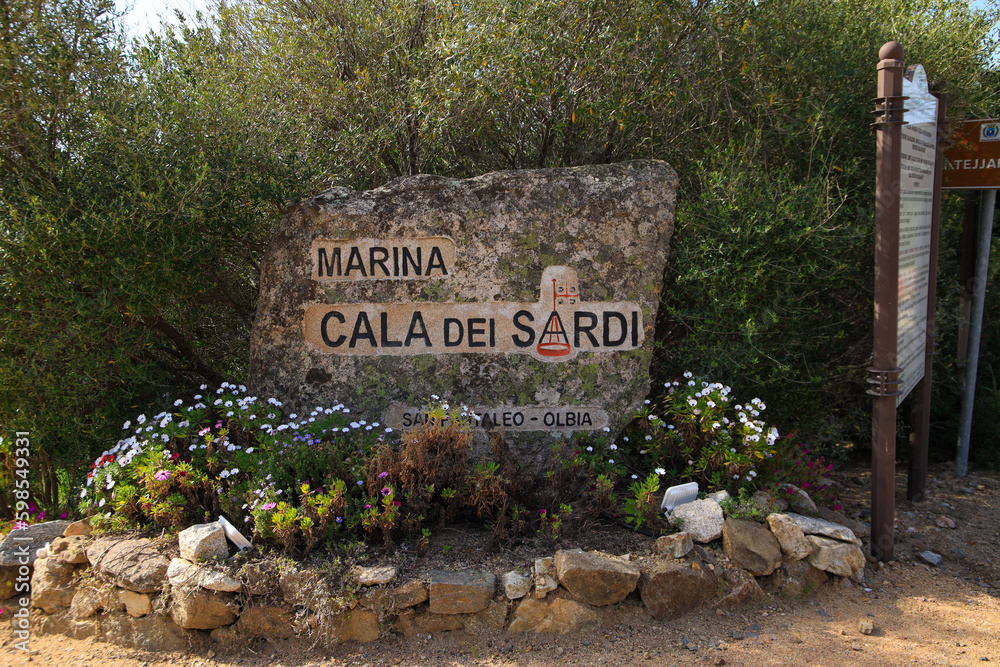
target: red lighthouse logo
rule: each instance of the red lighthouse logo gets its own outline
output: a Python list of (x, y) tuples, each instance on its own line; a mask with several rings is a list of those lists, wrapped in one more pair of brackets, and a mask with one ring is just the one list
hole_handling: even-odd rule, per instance
[(558, 309), (560, 305), (574, 310), (579, 301), (578, 285), (570, 282), (559, 284), (556, 278), (552, 278), (552, 294), (553, 301), (551, 313), (536, 348), (537, 353), (546, 357), (560, 357), (569, 355), (572, 350), (566, 330)]

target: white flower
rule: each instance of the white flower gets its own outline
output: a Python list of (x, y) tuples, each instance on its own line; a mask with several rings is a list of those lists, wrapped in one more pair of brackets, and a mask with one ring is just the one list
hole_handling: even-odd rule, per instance
[(99, 502), (99, 507), (103, 507), (106, 503), (106, 501), (103, 497)]
[(686, 378), (691, 378), (693, 374), (689, 371), (685, 371), (682, 375)]
[(391, 433), (393, 429), (388, 427), (384, 429), (385, 433)]
[(230, 472), (231, 475), (235, 475), (239, 473), (239, 469), (237, 468), (233, 468)]
[(612, 451), (616, 451), (618, 449), (617, 445), (613, 444), (609, 446)]
[(592, 446), (588, 446), (586, 449), (586, 451), (591, 452), (593, 451), (593, 447)]
[(687, 464), (689, 465), (687, 466), (693, 466), (694, 464), (693, 460), (688, 460)]
[(661, 476), (665, 474), (665, 469), (661, 467), (654, 469), (655, 474)]
[(696, 386), (696, 382), (694, 380), (690, 380), (687, 385), (693, 387)]
[(649, 405), (650, 404), (650, 400), (648, 399), (647, 398), (644, 402), (645, 405)]
[(246, 450), (247, 455), (248, 454), (252, 454), (254, 452), (254, 448), (252, 447), (251, 447)]
[(81, 498), (86, 497), (87, 494), (87, 490), (85, 489), (84, 488), (81, 492), (80, 496)]
[(176, 407), (181, 405), (183, 403), (182, 399), (177, 399), (174, 403), (173, 405)]
[(613, 465), (615, 463), (613, 459), (610, 459), (608, 463)]
[(196, 450), (198, 446), (197, 444), (194, 444), (188, 447), (189, 451), (194, 451)]
[(227, 470), (223, 470), (220, 474), (220, 478), (228, 478), (230, 474), (231, 473)]
[(709, 400), (706, 405), (710, 408), (712, 408), (716, 407), (716, 403), (713, 401)]
[(635, 474), (632, 474), (631, 477), (633, 480), (637, 480), (638, 478), (639, 477)]
[(450, 409), (450, 407), (448, 403), (444, 403), (442, 406), (442, 409), (446, 410)]
[(438, 395), (434, 394), (432, 394), (431, 397), (434, 400), (439, 400), (439, 399)]
[(109, 477), (107, 481), (106, 488), (106, 489), (110, 490), (111, 489), (115, 486), (115, 481), (111, 478)]
[(603, 430), (605, 433), (610, 432), (610, 428), (608, 427), (604, 427)]
[(145, 415), (143, 414), (137, 418), (137, 423), (141, 425), (145, 423), (146, 419)]

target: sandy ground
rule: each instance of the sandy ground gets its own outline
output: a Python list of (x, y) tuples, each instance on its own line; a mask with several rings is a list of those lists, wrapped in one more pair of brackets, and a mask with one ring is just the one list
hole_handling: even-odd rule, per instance
[[(263, 643), (230, 653), (218, 646), (190, 654), (148, 653), (87, 640), (77, 641), (56, 636), (32, 637), (30, 655), (12, 649), (13, 642), (5, 629), (0, 640), (0, 665), (57, 665), (91, 667), (167, 667), (333, 665), (377, 666), (462, 665), (501, 667), (528, 665), (730, 665), (739, 666), (772, 665), (830, 666), (863, 665), (969, 665), (1000, 661), (1000, 473), (976, 473), (959, 480), (945, 466), (932, 468), (927, 501), (912, 503), (902, 498), (906, 478), (901, 474), (898, 480), (896, 561), (880, 566), (871, 564), (863, 586), (830, 580), (802, 601), (772, 597), (729, 614), (709, 609), (669, 622), (652, 621), (638, 600), (628, 599), (619, 609), (602, 610), (600, 631), (563, 636), (471, 635), (461, 631), (408, 639), (394, 635), (373, 644), (346, 644), (327, 651), (302, 642)], [(862, 520), (867, 519), (869, 478), (863, 470), (842, 474), (844, 510)], [(941, 566), (932, 568), (919, 560), (919, 553), (931, 549), (945, 558)], [(869, 636), (859, 632), (859, 621), (872, 620), (875, 629)]]

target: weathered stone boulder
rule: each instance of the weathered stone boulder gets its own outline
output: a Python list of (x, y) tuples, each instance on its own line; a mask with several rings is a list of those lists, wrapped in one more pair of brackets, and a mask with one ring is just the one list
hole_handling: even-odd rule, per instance
[(502, 583), (506, 597), (511, 600), (519, 599), (525, 596), (530, 592), (532, 584), (530, 579), (516, 571), (509, 571), (502, 576)]
[(353, 641), (365, 643), (377, 640), (382, 635), (377, 614), (373, 611), (359, 608), (341, 613), (323, 616), (319, 621), (317, 628), (320, 638), (328, 644), (332, 644)]
[(817, 506), (806, 491), (792, 484), (782, 484), (780, 490), (789, 507), (797, 513), (812, 516), (816, 515), (818, 511)]
[(224, 572), (215, 570), (208, 566), (199, 566), (181, 558), (173, 558), (170, 562), (167, 572), (168, 581), (173, 587), (199, 586), (206, 589), (222, 592), (239, 592), (242, 587), (240, 582)]
[(620, 558), (614, 557), (598, 552), (584, 552), (580, 549), (558, 550), (553, 558), (559, 582), (576, 600), (595, 606), (615, 604), (625, 599), (635, 588), (640, 576), (639, 570), (632, 564)]
[(455, 572), (443, 570), (433, 570), (430, 574), (429, 597), (429, 608), (432, 613), (443, 614), (475, 613), (487, 607), (495, 591), (495, 577), (491, 572), (479, 571)]
[(117, 612), (103, 615), (100, 619), (101, 629), (108, 641), (114, 644), (149, 651), (185, 651), (197, 640), (197, 636), (187, 633), (171, 619), (159, 614), (152, 614), (138, 618), (134, 618), (125, 613)]
[(767, 521), (771, 531), (780, 544), (781, 551), (786, 557), (787, 561), (801, 560), (809, 556), (815, 547), (806, 537), (802, 529), (792, 521), (789, 516), (779, 513), (772, 513), (767, 516)]
[(178, 626), (184, 629), (191, 629), (210, 630), (230, 624), (237, 620), (237, 616), (231, 604), (233, 600), (232, 594), (210, 591), (197, 586), (192, 586), (172, 589), (171, 617)]
[(764, 592), (753, 575), (739, 568), (729, 568), (723, 571), (723, 577), (729, 585), (720, 600), (715, 604), (716, 608), (736, 608), (765, 598)]
[(66, 537), (59, 537), (55, 539), (49, 544), (48, 551), (50, 557), (54, 557), (62, 562), (70, 564), (84, 564), (88, 563), (86, 552), (86, 547), (89, 542), (89, 538), (81, 535)]
[(236, 628), (238, 635), (269, 640), (287, 639), (294, 634), (291, 608), (285, 605), (265, 605), (263, 606), (252, 606), (243, 610), (236, 624)]
[(672, 520), (680, 520), (682, 530), (690, 535), (691, 539), (696, 542), (707, 543), (721, 537), (724, 523), (724, 515), (720, 505), (712, 499), (700, 499), (674, 508), (669, 515)]
[(465, 617), (461, 615), (431, 613), (424, 610), (420, 612), (413, 609), (407, 609), (399, 614), (395, 626), (395, 631), (407, 637), (459, 630), (464, 628)]
[(732, 561), (755, 576), (763, 576), (771, 574), (781, 563), (781, 549), (778, 541), (768, 528), (756, 522), (729, 518), (725, 521), (723, 531), (723, 549)]
[(808, 595), (829, 578), (826, 573), (803, 560), (784, 562), (768, 579), (768, 586), (784, 597), (793, 598), (800, 598)]
[(553, 596), (546, 600), (539, 600), (529, 597), (524, 598), (515, 610), (513, 618), (508, 628), (508, 632), (517, 633), (529, 632), (536, 633), (558, 633), (563, 634), (581, 631), (597, 627), (599, 623), (597, 613), (585, 604), (561, 597)]
[(31, 579), (31, 606), (44, 610), (48, 615), (69, 607), (76, 591), (76, 583), (74, 575), (74, 566), (54, 558), (37, 558), (34, 563), (34, 567)]
[(539, 599), (545, 598), (546, 594), (557, 589), (559, 584), (554, 564), (553, 557), (535, 558), (533, 569), (534, 573), (535, 593), (535, 597)]
[(92, 528), (89, 519), (83, 519), (69, 524), (64, 530), (62, 534), (63, 537), (83, 536), (88, 538), (92, 533)]
[(659, 537), (654, 546), (654, 551), (676, 558), (681, 558), (687, 555), (694, 547), (690, 534), (686, 532), (681, 532), (673, 534)]
[(475, 635), (494, 635), (505, 630), (508, 607), (506, 601), (500, 602), (490, 602), (486, 609), (476, 613), (463, 616), (463, 630), (467, 633)]
[(614, 438), (648, 391), (648, 368), (676, 197), (677, 178), (671, 167), (659, 161), (635, 161), (618, 164), (490, 173), (467, 181), (427, 175), (401, 178), (368, 193), (336, 188), (297, 204), (284, 216), (262, 264), (260, 297), (251, 339), (250, 385), (257, 394), (278, 397), (290, 413), (340, 403), (394, 428), (412, 425), (432, 394), (482, 411), (483, 419), (475, 433), (476, 453), (487, 452), (489, 428), (502, 427), (514, 456), (540, 474), (551, 443), (563, 440), (576, 430), (599, 430), (607, 425)]
[(181, 558), (193, 562), (215, 558), (228, 558), (228, 546), (223, 528), (218, 521), (210, 523), (195, 525), (178, 532), (178, 542)]
[(388, 613), (394, 613), (399, 610), (409, 608), (426, 601), (428, 597), (427, 588), (419, 580), (411, 580), (395, 587), (374, 589), (364, 592), (361, 596), (359, 601), (362, 606), (371, 609)]
[(142, 593), (138, 593), (125, 589), (119, 589), (117, 593), (118, 600), (125, 608), (126, 613), (130, 616), (137, 618), (150, 614), (152, 611), (151, 598), (149, 594)]
[(169, 561), (161, 552), (161, 547), (151, 540), (144, 538), (121, 541), (117, 538), (102, 538), (90, 544), (86, 551), (87, 558), (96, 571), (107, 576), (120, 586), (139, 593), (151, 593), (160, 591), (165, 583)]
[(354, 575), (357, 582), (363, 586), (371, 586), (388, 584), (395, 579), (399, 572), (398, 568), (391, 566), (358, 566), (354, 568)]
[(841, 525), (819, 518), (801, 515), (796, 513), (789, 512), (784, 514), (798, 527), (807, 535), (819, 535), (842, 541), (851, 542), (860, 547), (862, 543), (853, 532), (845, 526)]
[[(0, 567), (0, 601), (9, 599), (16, 594), (16, 590), (15, 586), (18, 578), (19, 567), (15, 566), (9, 567)], [(30, 572), (28, 572), (26, 567), (26, 572), (30, 577)]]
[(75, 620), (80, 621), (94, 616), (101, 611), (116, 611), (124, 608), (118, 597), (117, 592), (114, 586), (102, 584), (98, 582), (87, 582), (78, 588), (71, 601), (70, 610), (71, 617)]
[(34, 524), (22, 529), (13, 530), (8, 533), (0, 543), (0, 567), (11, 567), (23, 564), (22, 559), (27, 558), (29, 564), (33, 563), (37, 556), (37, 551), (53, 540), (61, 536), (63, 532), (70, 522), (62, 520)]
[(816, 547), (807, 560), (813, 566), (831, 574), (859, 579), (863, 576), (865, 561), (864, 554), (860, 547), (850, 542), (845, 542), (817, 535), (808, 535), (808, 538)]
[(639, 586), (641, 599), (653, 617), (661, 620), (676, 618), (696, 609), (711, 598), (715, 592), (716, 584), (714, 576), (697, 561), (689, 562), (659, 559), (643, 565)]

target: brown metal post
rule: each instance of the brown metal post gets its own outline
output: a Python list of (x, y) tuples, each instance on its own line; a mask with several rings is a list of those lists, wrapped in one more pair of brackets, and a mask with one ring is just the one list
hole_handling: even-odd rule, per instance
[(871, 387), (867, 392), (873, 396), (872, 455), (872, 553), (877, 560), (885, 561), (893, 559), (894, 533), (896, 398), (899, 393), (899, 369), (897, 365), (897, 321), (898, 299), (900, 155), (903, 114), (902, 84), (904, 47), (896, 42), (888, 42), (879, 50), (878, 79), (878, 93), (875, 125), (877, 129), (876, 220), (876, 254), (875, 258), (873, 367), (869, 370)]
[(940, 227), (944, 151), (946, 136), (946, 116), (947, 94), (943, 92), (933, 92), (938, 101), (934, 188), (932, 204), (931, 229), (928, 272), (926, 334), (924, 376), (914, 388), (912, 408), (913, 427), (910, 436), (910, 453), (907, 498), (912, 501), (924, 500), (925, 495), (928, 459), (929, 430), (933, 360), (935, 353), (936, 336), (935, 331), (936, 290)]

